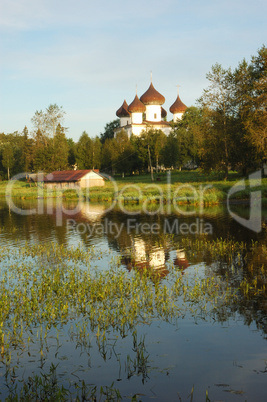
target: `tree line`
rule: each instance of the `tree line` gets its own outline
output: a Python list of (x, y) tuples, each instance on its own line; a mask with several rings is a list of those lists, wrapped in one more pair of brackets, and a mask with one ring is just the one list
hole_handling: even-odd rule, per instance
[(167, 136), (161, 131), (148, 127), (138, 136), (128, 137), (123, 128), (114, 137), (114, 129), (119, 127), (119, 118), (105, 125), (104, 132), (92, 139), (85, 130), (76, 143), (66, 136), (67, 129), (63, 125), (65, 112), (57, 104), (49, 105), (45, 111), (36, 111), (32, 119), (33, 129), (30, 135), (26, 125), (21, 133), (0, 134), (0, 179), (5, 179), (16, 173), (73, 169), (100, 169), (105, 172), (127, 174), (149, 170), (151, 165), (157, 170), (163, 168), (177, 168), (198, 166), (208, 172), (213, 171), (222, 172), (226, 179), (231, 168), (244, 174), (261, 167), (267, 155), (267, 48), (263, 46), (249, 62), (242, 60), (235, 69), (224, 69), (220, 64), (215, 64), (207, 75), (209, 85), (204, 91), (196, 106), (188, 108), (179, 122), (171, 124), (171, 133)]

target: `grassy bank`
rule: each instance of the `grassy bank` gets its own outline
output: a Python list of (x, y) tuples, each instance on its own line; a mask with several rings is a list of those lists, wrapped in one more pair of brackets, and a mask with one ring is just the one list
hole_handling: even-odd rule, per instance
[[(226, 201), (230, 190), (242, 179), (236, 172), (231, 172), (228, 181), (222, 181), (218, 175), (206, 175), (199, 171), (184, 171), (180, 172), (162, 173), (155, 175), (153, 183), (149, 174), (126, 177), (115, 177), (114, 180), (106, 181), (105, 187), (93, 187), (88, 190), (83, 190), (81, 193), (83, 198), (95, 202), (111, 202), (115, 200), (122, 203), (165, 203), (170, 202), (179, 204), (206, 205), (213, 205)], [(48, 198), (62, 197), (66, 199), (78, 198), (77, 192), (73, 190), (49, 190), (43, 189), (41, 185), (38, 186), (24, 182), (16, 182), (12, 183), (12, 189), (9, 196), (25, 199)], [(234, 192), (230, 199), (241, 201), (250, 199), (251, 191), (261, 191), (261, 197), (264, 203), (267, 203), (267, 177), (260, 180), (245, 180), (245, 187)], [(8, 182), (0, 182), (0, 197), (5, 197), (7, 189)]]

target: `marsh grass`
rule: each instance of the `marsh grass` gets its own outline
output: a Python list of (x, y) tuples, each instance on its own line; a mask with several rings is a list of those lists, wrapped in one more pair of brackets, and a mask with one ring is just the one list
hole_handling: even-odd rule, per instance
[[(174, 266), (169, 266), (169, 275), (164, 279), (157, 277), (152, 269), (133, 269), (130, 274), (120, 264), (119, 259), (110, 259), (109, 269), (105, 271), (98, 271), (96, 262), (103, 257), (97, 249), (67, 248), (55, 244), (45, 245), (26, 245), (18, 250), (1, 247), (0, 299), (0, 365), (4, 373), (5, 383), (12, 397), (32, 395), (50, 392), (54, 395), (70, 396), (69, 391), (62, 386), (55, 377), (55, 365), (47, 372), (23, 382), (18, 379), (19, 363), (25, 354), (31, 355), (33, 347), (40, 370), (44, 370), (53, 338), (58, 352), (61, 342), (61, 331), (66, 327), (70, 341), (90, 355), (90, 349), (95, 346), (104, 362), (116, 351), (115, 343), (110, 341), (113, 336), (118, 340), (128, 336), (132, 338), (133, 345), (131, 355), (117, 357), (120, 367), (125, 367), (126, 377), (139, 376), (143, 383), (148, 378), (151, 368), (150, 357), (146, 350), (145, 338), (138, 335), (137, 327), (150, 325), (154, 322), (166, 322), (174, 325), (186, 315), (193, 317), (196, 321), (207, 318), (225, 321), (233, 311), (237, 310), (239, 301), (266, 300), (266, 276), (267, 250), (265, 246), (253, 242), (249, 247), (245, 244), (226, 240), (209, 241), (205, 239), (184, 239), (178, 244), (192, 259), (199, 254), (208, 255), (213, 264), (210, 270), (207, 265), (204, 272), (193, 266), (184, 274)], [(79, 381), (79, 398), (86, 392), (96, 392), (100, 395), (120, 395), (114, 387), (88, 388)], [(242, 274), (239, 281), (233, 286), (236, 270)], [(249, 253), (251, 263), (246, 261)]]

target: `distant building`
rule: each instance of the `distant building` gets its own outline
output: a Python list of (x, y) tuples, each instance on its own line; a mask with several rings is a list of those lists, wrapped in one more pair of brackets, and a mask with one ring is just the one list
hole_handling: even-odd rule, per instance
[[(139, 99), (137, 94), (132, 102), (128, 105), (125, 99), (122, 105), (117, 111), (116, 114), (120, 119), (120, 127), (115, 129), (115, 133), (123, 129), (125, 130), (129, 137), (133, 134), (139, 136), (143, 130), (150, 128), (162, 130), (167, 136), (171, 130), (170, 122), (166, 121), (167, 113), (165, 109), (161, 106), (165, 103), (165, 98), (154, 87), (152, 81), (147, 91)], [(181, 100), (178, 93), (177, 99), (170, 108), (170, 112), (173, 113), (173, 121), (176, 122), (181, 119), (187, 107)]]
[(46, 188), (86, 188), (96, 186), (105, 186), (105, 181), (104, 177), (100, 175), (98, 170), (72, 170), (70, 171), (55, 171), (51, 173), (44, 177), (44, 184)]

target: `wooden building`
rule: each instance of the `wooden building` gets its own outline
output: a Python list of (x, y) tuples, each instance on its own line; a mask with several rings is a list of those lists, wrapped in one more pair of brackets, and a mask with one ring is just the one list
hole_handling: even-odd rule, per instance
[(105, 186), (105, 178), (100, 174), (98, 170), (72, 170), (70, 171), (55, 171), (49, 174), (44, 177), (44, 184), (46, 188), (86, 188), (96, 186)]

